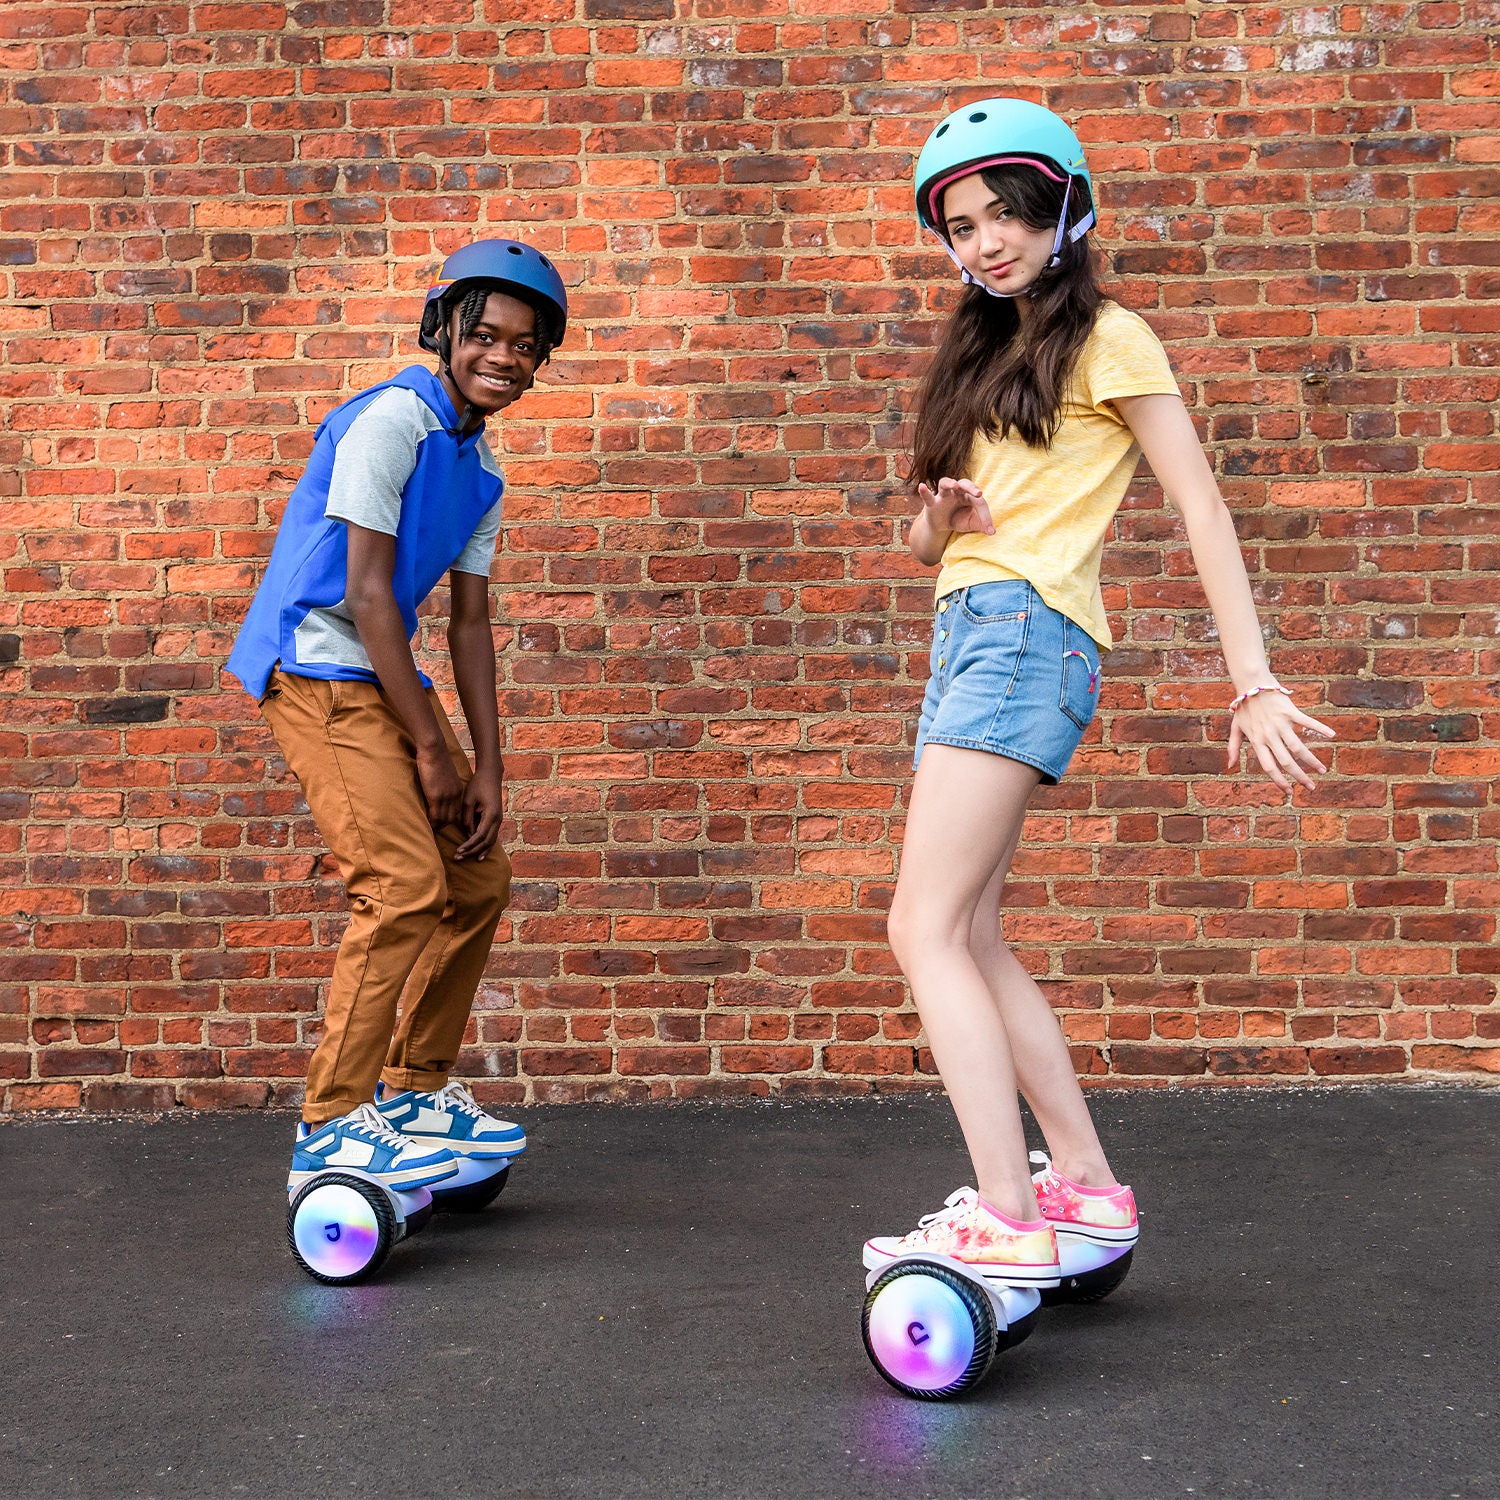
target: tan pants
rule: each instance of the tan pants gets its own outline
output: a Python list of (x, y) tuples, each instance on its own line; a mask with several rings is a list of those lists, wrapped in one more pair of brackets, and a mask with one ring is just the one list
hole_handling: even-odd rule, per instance
[[(371, 1100), (378, 1078), (391, 1088), (433, 1090), (447, 1084), (509, 890), (510, 862), (497, 844), (483, 861), (452, 858), (465, 835), (455, 824), (434, 830), (427, 818), (411, 736), (376, 684), (358, 681), (324, 681), (275, 671), (261, 709), (347, 884), (352, 911), (330, 982), (322, 1036), (310, 1064), (302, 1118), (315, 1126)], [(428, 695), (462, 782), (467, 785), (473, 772), (434, 691)]]

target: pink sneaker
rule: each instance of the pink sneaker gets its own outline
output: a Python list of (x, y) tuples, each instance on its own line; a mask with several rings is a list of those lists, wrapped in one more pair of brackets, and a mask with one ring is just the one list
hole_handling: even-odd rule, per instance
[(988, 1280), (999, 1284), (1048, 1288), (1058, 1286), (1061, 1273), (1056, 1232), (1046, 1221), (1022, 1222), (1003, 1215), (982, 1201), (974, 1189), (965, 1187), (949, 1196), (944, 1209), (920, 1219), (918, 1228), (902, 1237), (882, 1236), (866, 1241), (862, 1262), (870, 1270), (880, 1270), (899, 1257), (924, 1254), (945, 1256), (961, 1262)]
[(1102, 1246), (1127, 1248), (1135, 1244), (1139, 1236), (1137, 1209), (1131, 1188), (1123, 1185), (1101, 1188), (1087, 1187), (1074, 1182), (1056, 1170), (1045, 1152), (1031, 1152), (1030, 1161), (1039, 1167), (1032, 1179), (1044, 1220), (1064, 1239), (1079, 1240)]

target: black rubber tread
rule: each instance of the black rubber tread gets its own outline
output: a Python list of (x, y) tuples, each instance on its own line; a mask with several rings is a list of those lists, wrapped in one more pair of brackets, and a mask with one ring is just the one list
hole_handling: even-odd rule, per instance
[[(353, 1285), (370, 1277), (381, 1267), (396, 1239), (396, 1218), (388, 1197), (381, 1189), (363, 1179), (344, 1173), (330, 1172), (320, 1174), (303, 1185), (289, 1204), (286, 1226), (288, 1246), (295, 1261), (308, 1275), (327, 1285)], [(319, 1272), (306, 1262), (296, 1244), (294, 1227), (297, 1211), (304, 1199), (316, 1188), (334, 1185), (349, 1187), (360, 1194), (371, 1205), (376, 1217), (378, 1233), (375, 1249), (370, 1259), (357, 1272), (341, 1277), (330, 1276)]]
[(439, 1187), (432, 1190), (433, 1207), (436, 1211), (467, 1213), (480, 1211), (494, 1201), (505, 1187), (511, 1169), (508, 1162), (499, 1172), (490, 1177), (468, 1185), (444, 1190)]
[(1041, 1314), (1041, 1304), (1037, 1304), (1031, 1311), (1012, 1321), (1005, 1330), (998, 1334), (997, 1353), (1015, 1347), (1031, 1335), (1040, 1320)]
[[(861, 1332), (867, 1355), (876, 1369), (887, 1382), (904, 1394), (920, 1400), (937, 1401), (952, 1399), (973, 1387), (987, 1374), (1000, 1345), (993, 1308), (986, 1293), (964, 1277), (937, 1263), (915, 1260), (897, 1264), (880, 1275), (866, 1295), (862, 1311)], [(975, 1350), (965, 1370), (949, 1386), (931, 1390), (910, 1386), (892, 1376), (879, 1361), (871, 1344), (869, 1332), (870, 1311), (879, 1294), (894, 1281), (905, 1275), (923, 1275), (934, 1279), (954, 1290), (969, 1312), (975, 1333)]]
[(1042, 1291), (1043, 1306), (1095, 1303), (1106, 1298), (1122, 1283), (1128, 1273), (1133, 1256), (1133, 1247), (1116, 1260), (1094, 1270), (1063, 1278), (1059, 1287)]

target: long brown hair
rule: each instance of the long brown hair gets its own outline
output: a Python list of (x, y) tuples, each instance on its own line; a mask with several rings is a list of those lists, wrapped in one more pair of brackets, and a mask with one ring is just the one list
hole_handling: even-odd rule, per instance
[[(1030, 289), (1029, 317), (1023, 323), (1012, 299), (995, 297), (978, 285), (969, 285), (951, 319), (924, 382), (914, 431), (910, 483), (935, 486), (942, 477), (964, 477), (975, 437), (1004, 438), (1012, 431), (1029, 446), (1049, 447), (1061, 420), (1061, 406), (1068, 378), (1092, 330), (1103, 299), (1088, 236), (1062, 246), (1058, 266), (1044, 271)], [(1031, 229), (1053, 228), (1063, 208), (1064, 185), (1028, 165), (984, 168), (982, 180)], [(1074, 222), (1089, 206), (1077, 180), (1069, 197), (1069, 223)]]

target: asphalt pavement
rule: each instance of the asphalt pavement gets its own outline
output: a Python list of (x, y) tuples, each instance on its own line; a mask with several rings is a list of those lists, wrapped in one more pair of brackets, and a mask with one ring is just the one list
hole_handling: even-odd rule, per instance
[(324, 1287), (301, 1274), (285, 1250), (283, 1186), (294, 1120), (273, 1113), (0, 1122), (0, 1261), (7, 1368), (0, 1411), (0, 1496), (34, 1498), (415, 1496), (486, 1500), (838, 1497), (1154, 1500), (1158, 1496), (1357, 1500), (1500, 1496), (1494, 1277), (1500, 1090), (1392, 1089), (1097, 1091), (1090, 1096), (1117, 1168), (1137, 1189), (1144, 1231), (1129, 1280), (1103, 1304), (1045, 1310), (1038, 1330), (964, 1400), (934, 1405), (900, 1397), (867, 1364), (859, 1334), (864, 1236), (905, 1230), (966, 1179), (965, 1157), (946, 1101), (929, 1095), (790, 1103), (542, 1107), (517, 1111), (533, 1144), (496, 1204), (476, 1216), (444, 1216), (395, 1249), (376, 1280), (353, 1288)]

